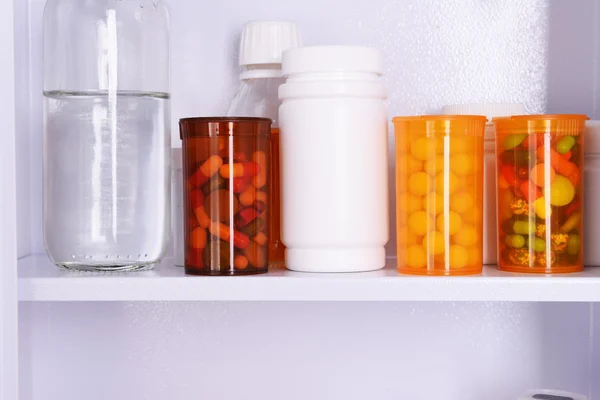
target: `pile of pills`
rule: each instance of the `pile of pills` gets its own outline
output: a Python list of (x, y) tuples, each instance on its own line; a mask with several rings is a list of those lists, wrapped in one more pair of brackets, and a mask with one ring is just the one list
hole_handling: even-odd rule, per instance
[(236, 274), (255, 273), (259, 270), (266, 271), (268, 259), (268, 223), (267, 218), (268, 196), (267, 175), (268, 171), (267, 140), (257, 140), (249, 138), (198, 138), (197, 152), (192, 148), (188, 149), (187, 172), (186, 203), (188, 219), (187, 224), (185, 262), (186, 272), (202, 274)]
[(571, 272), (581, 268), (581, 217), (582, 213), (581, 190), (581, 170), (582, 150), (579, 136), (544, 133), (523, 134), (519, 133), (500, 134), (497, 139), (499, 250), (499, 268), (519, 272)]
[(435, 135), (402, 140), (397, 141), (397, 180), (398, 216), (399, 271), (404, 273), (438, 275), (469, 274), (481, 272), (482, 262), (482, 162), (483, 138), (479, 136), (466, 136), (462, 137)]

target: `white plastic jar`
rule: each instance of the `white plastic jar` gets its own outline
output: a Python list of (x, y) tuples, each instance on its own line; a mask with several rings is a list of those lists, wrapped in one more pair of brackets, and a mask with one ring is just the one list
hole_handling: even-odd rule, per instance
[(497, 231), (496, 208), (496, 177), (495, 128), (492, 122), (493, 118), (525, 114), (525, 109), (522, 104), (508, 103), (482, 103), (480, 104), (466, 104), (448, 105), (443, 107), (442, 113), (448, 115), (484, 115), (488, 120), (485, 130), (484, 137), (484, 168), (483, 201), (484, 205), (483, 218), (483, 265), (493, 265), (497, 264)]
[(584, 222), (584, 266), (600, 266), (600, 248), (597, 243), (597, 238), (600, 237), (600, 211), (596, 208), (600, 201), (600, 120), (587, 121), (584, 139), (584, 213), (585, 217)]
[(388, 240), (388, 196), (387, 127), (386, 90), (380, 80), (383, 70), (382, 56), (378, 50), (365, 47), (337, 46), (291, 48), (283, 53), (283, 74), (288, 80), (279, 88), (279, 98), (283, 101), (279, 111), (281, 146), (282, 200), (282, 239), (286, 247), (286, 265), (290, 270), (312, 272), (348, 272), (377, 270), (385, 266), (385, 245)]

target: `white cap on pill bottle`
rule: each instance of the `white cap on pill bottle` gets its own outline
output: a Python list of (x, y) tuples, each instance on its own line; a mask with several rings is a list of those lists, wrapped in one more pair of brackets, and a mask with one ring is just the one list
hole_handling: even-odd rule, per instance
[(282, 52), (287, 49), (297, 47), (301, 45), (300, 35), (297, 27), (294, 23), (281, 21), (251, 21), (244, 26), (240, 43), (239, 63), (240, 67), (255, 66), (269, 64), (281, 64), (282, 60)]

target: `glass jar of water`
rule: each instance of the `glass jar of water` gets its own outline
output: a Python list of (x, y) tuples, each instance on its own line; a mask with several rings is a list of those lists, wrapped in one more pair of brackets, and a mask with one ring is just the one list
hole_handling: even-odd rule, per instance
[(134, 270), (148, 268), (163, 258), (170, 231), (170, 129), (169, 90), (169, 14), (161, 0), (48, 0), (44, 12), (44, 100), (43, 189), (44, 240), (47, 253), (54, 263), (65, 268), (89, 270)]

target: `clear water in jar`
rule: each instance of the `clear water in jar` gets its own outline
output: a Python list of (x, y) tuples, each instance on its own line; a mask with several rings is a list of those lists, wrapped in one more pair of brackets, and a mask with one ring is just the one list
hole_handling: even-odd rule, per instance
[(159, 261), (165, 253), (170, 227), (170, 144), (169, 95), (165, 93), (123, 92), (52, 92), (45, 92), (44, 175), (44, 239), (47, 252), (54, 264), (68, 268), (98, 270), (144, 269)]

